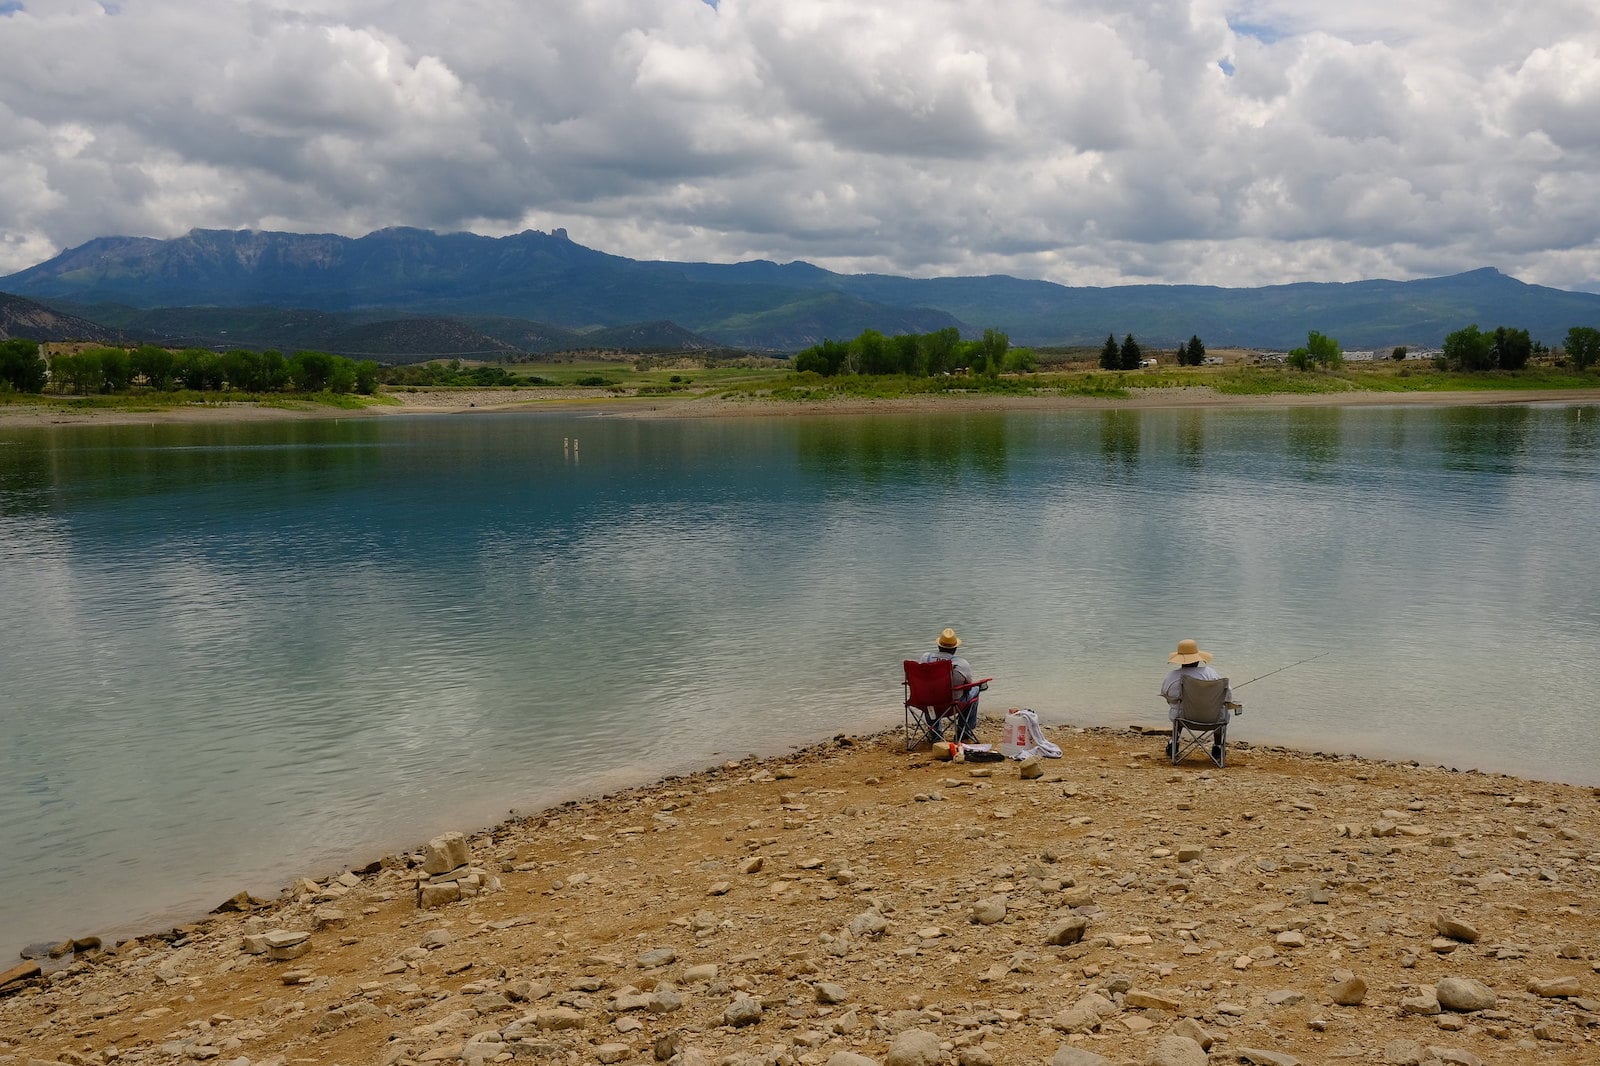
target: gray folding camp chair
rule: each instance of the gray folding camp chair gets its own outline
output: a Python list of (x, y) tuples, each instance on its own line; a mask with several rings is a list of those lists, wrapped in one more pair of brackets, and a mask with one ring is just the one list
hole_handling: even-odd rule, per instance
[(1187, 754), (1198, 748), (1205, 752), (1217, 767), (1226, 766), (1226, 729), (1229, 715), (1224, 702), (1229, 683), (1227, 678), (1205, 680), (1187, 676), (1182, 679), (1181, 698), (1183, 711), (1173, 723), (1167, 751), (1173, 765), (1179, 764)]

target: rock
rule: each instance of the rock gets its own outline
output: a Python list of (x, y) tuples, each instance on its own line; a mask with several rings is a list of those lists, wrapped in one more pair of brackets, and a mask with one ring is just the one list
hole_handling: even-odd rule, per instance
[(827, 982), (819, 982), (814, 987), (815, 998), (818, 1003), (829, 1004), (839, 1004), (845, 1002), (848, 997), (847, 990), (838, 984)]
[(605, 1043), (597, 1046), (593, 1049), (597, 1060), (601, 1063), (609, 1064), (620, 1062), (631, 1055), (631, 1049), (629, 1045), (622, 1043)]
[(855, 937), (872, 936), (878, 936), (885, 932), (889, 926), (888, 920), (876, 910), (868, 910), (852, 919), (847, 928), (851, 936)]
[(1280, 946), (1295, 947), (1306, 947), (1306, 939), (1303, 933), (1297, 930), (1285, 930), (1275, 936), (1275, 943)]
[(884, 1066), (934, 1066), (942, 1062), (943, 1056), (938, 1037), (921, 1029), (909, 1029), (895, 1037), (884, 1060)]
[(1441, 980), (1436, 984), (1435, 993), (1439, 1004), (1442, 1008), (1460, 1012), (1470, 1012), (1494, 1008), (1497, 1001), (1495, 993), (1485, 985), (1473, 979), (1467, 978), (1448, 977)]
[(461, 888), (459, 882), (449, 881), (436, 884), (422, 884), (418, 886), (417, 904), (420, 909), (429, 909), (461, 900)]
[(877, 1061), (849, 1051), (837, 1051), (826, 1060), (825, 1066), (879, 1066)]
[(1056, 1030), (1068, 1033), (1081, 1033), (1098, 1029), (1102, 1020), (1100, 1014), (1086, 1007), (1074, 1006), (1060, 1012), (1052, 1019), (1051, 1026)]
[(1573, 976), (1530, 981), (1527, 989), (1537, 996), (1544, 998), (1563, 998), (1576, 997), (1582, 994), (1578, 978)]
[(1088, 906), (1094, 902), (1093, 890), (1087, 885), (1072, 885), (1063, 890), (1059, 900), (1067, 907), (1074, 908)]
[(1260, 1066), (1300, 1066), (1300, 1060), (1292, 1055), (1273, 1051), (1240, 1046), (1234, 1049), (1232, 1055), (1240, 1062), (1256, 1064)]
[(1333, 1003), (1343, 1006), (1353, 1006), (1360, 1005), (1364, 1000), (1367, 990), (1367, 982), (1362, 978), (1355, 975), (1349, 975), (1335, 981), (1328, 991)]
[(1019, 762), (1019, 778), (1025, 780), (1038, 779), (1044, 775), (1044, 768), (1042, 760), (1037, 757), (1031, 756)]
[(1050, 1061), (1050, 1066), (1114, 1066), (1113, 1061), (1095, 1053), (1069, 1045), (1062, 1045)]
[(584, 1015), (571, 1007), (557, 1007), (537, 1012), (533, 1017), (534, 1026), (541, 1030), (565, 1030), (581, 1028), (585, 1021)]
[(1383, 1061), (1394, 1066), (1419, 1066), (1426, 1054), (1422, 1046), (1415, 1041), (1407, 1039), (1398, 1039), (1386, 1045), (1383, 1054)]
[(1403, 1014), (1436, 1015), (1440, 1013), (1441, 1005), (1433, 991), (1425, 989), (1417, 994), (1409, 997), (1402, 997), (1400, 1007)]
[(723, 1014), (724, 1024), (738, 1028), (758, 1023), (762, 1019), (763, 1007), (760, 999), (746, 996), (734, 1000), (725, 1007)]
[(1207, 1054), (1195, 1041), (1183, 1036), (1169, 1035), (1161, 1038), (1151, 1050), (1145, 1060), (1146, 1066), (1206, 1066)]
[(1196, 1042), (1204, 1050), (1209, 1052), (1215, 1042), (1215, 1038), (1196, 1021), (1192, 1018), (1182, 1018), (1172, 1029), (1173, 1035), (1188, 1037)]
[(1150, 1009), (1163, 1010), (1176, 1013), (1180, 1010), (1182, 1004), (1178, 1000), (1156, 993), (1138, 989), (1130, 989), (1124, 995), (1123, 1006), (1128, 1009)]
[(646, 1008), (650, 1013), (657, 1014), (671, 1013), (680, 1009), (685, 1005), (685, 996), (671, 987), (659, 987), (649, 995)]
[(739, 872), (743, 874), (753, 874), (758, 872), (764, 867), (764, 858), (761, 856), (754, 856), (745, 860), (739, 867)]
[(1442, 936), (1464, 943), (1475, 943), (1479, 937), (1479, 932), (1476, 927), (1466, 921), (1440, 913), (1436, 916), (1434, 924), (1436, 931)]
[(0, 973), (0, 990), (13, 989), (20, 986), (23, 982), (42, 975), (42, 969), (39, 963), (30, 960), (19, 963)]
[(642, 953), (636, 960), (639, 967), (648, 969), (671, 964), (677, 960), (677, 952), (675, 948), (669, 947), (661, 947)]
[(1179, 862), (1184, 863), (1191, 862), (1199, 859), (1204, 853), (1204, 847), (1199, 845), (1182, 845), (1178, 847), (1176, 854)]
[(1080, 915), (1072, 915), (1056, 920), (1049, 928), (1045, 937), (1047, 945), (1064, 946), (1075, 944), (1082, 940), (1088, 925), (1088, 919)]
[(1304, 1000), (1304, 995), (1296, 990), (1290, 989), (1277, 989), (1267, 994), (1266, 998), (1268, 1003), (1274, 1006), (1289, 1006), (1297, 1004)]
[(1006, 903), (1003, 897), (990, 897), (978, 901), (971, 906), (969, 917), (972, 922), (983, 925), (994, 925), (1004, 920), (1006, 913)]
[(717, 977), (719, 970), (716, 964), (706, 963), (687, 967), (682, 974), (682, 980), (689, 983), (702, 983), (712, 981)]
[(1431, 1045), (1426, 1049), (1433, 1059), (1450, 1066), (1484, 1066), (1483, 1060), (1472, 1052), (1462, 1049)]
[(425, 846), (422, 867), (423, 872), (430, 875), (444, 874), (467, 864), (470, 857), (465, 836), (459, 832), (449, 832), (431, 839)]

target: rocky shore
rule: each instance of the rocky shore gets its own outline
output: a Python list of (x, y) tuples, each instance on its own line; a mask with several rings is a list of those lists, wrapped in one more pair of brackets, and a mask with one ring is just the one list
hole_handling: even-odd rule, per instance
[(1161, 738), (1138, 730), (1048, 729), (1065, 756), (1036, 765), (945, 763), (903, 748), (899, 736), (843, 737), (775, 759), (743, 761), (542, 812), (316, 880), (302, 877), (267, 903), (241, 895), (194, 923), (111, 946), (89, 937), (60, 945), (56, 970), (27, 961), (0, 976), (0, 1063), (288, 1065), (529, 1062), (768, 1066), (933, 1066), (1256, 1063), (1594, 1064), (1600, 1056), (1600, 789), (1235, 745), (1226, 769), (1162, 759)]

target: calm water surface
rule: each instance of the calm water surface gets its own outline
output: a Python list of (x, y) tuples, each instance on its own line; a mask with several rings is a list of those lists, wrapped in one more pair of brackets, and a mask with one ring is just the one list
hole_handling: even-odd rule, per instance
[(899, 724), (898, 662), (953, 624), (977, 668), (998, 676), (986, 707), (1031, 706), (1052, 723), (1163, 723), (1155, 690), (1177, 638), (1196, 635), (1236, 683), (1330, 649), (1334, 654), (1251, 684), (1237, 738), (1600, 784), (1600, 717), (1593, 698), (1600, 587), (1593, 577), (1600, 501), (1600, 408), (1591, 405), (1452, 408), (1189, 410), (647, 421), (549, 415), (360, 419), (340, 422), (0, 430), (0, 947), (187, 918), (244, 887), (268, 896), (297, 873), (326, 873), (452, 829), (720, 759)]

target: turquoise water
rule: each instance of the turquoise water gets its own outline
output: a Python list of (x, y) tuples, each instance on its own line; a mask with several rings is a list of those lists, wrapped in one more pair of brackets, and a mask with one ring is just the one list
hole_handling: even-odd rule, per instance
[(974, 666), (997, 677), (985, 707), (1032, 706), (1047, 723), (1160, 724), (1165, 710), (1154, 694), (1176, 640), (1195, 635), (1236, 683), (1327, 650), (1333, 654), (1251, 684), (1236, 738), (1600, 784), (1600, 718), (1591, 695), (1600, 628), (1600, 587), (1592, 577), (1600, 503), (1600, 408), (1593, 405), (1452, 408), (1234, 409), (651, 421), (547, 414), (411, 417), (238, 425), (0, 429), (0, 811), (0, 953), (34, 940), (149, 927), (202, 912), (243, 887), (268, 896), (298, 873), (328, 873), (453, 828), (472, 829), (544, 804), (747, 754), (900, 723), (898, 663), (954, 625)]

